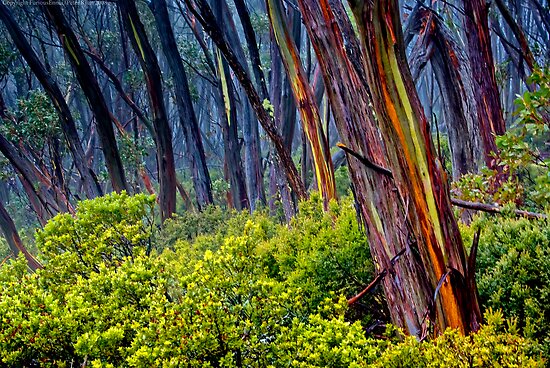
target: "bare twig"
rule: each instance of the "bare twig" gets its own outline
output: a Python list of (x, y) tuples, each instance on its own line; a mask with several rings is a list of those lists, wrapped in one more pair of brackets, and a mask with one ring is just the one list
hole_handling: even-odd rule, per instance
[[(491, 213), (503, 213), (503, 208), (496, 205), (474, 202), (465, 201), (460, 199), (455, 198), (451, 198), (451, 203), (456, 206), (463, 208), (469, 209)], [(533, 219), (545, 219), (549, 217), (546, 214), (538, 213), (522, 210), (515, 210), (513, 211), (517, 216), (521, 216)]]
[(337, 147), (338, 147), (346, 152), (346, 153), (351, 155), (356, 158), (367, 167), (372, 169), (377, 172), (390, 177), (393, 178), (393, 175), (391, 171), (371, 161), (367, 158), (356, 152), (352, 150), (342, 143), (337, 143)]

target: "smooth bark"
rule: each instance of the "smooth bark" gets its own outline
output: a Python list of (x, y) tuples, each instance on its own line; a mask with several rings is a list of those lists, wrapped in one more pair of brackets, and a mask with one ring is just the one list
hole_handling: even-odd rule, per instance
[(175, 36), (171, 26), (166, 1), (164, 0), (153, 0), (150, 5), (154, 15), (162, 46), (165, 55), (173, 77), (175, 88), (176, 104), (178, 108), (180, 124), (182, 128), (185, 142), (187, 157), (191, 166), (192, 178), (199, 210), (213, 203), (211, 183), (210, 177), (206, 162), (206, 158), (202, 141), (200, 129), (196, 117), (191, 98), (191, 94), (188, 83), (187, 76), (177, 45)]
[(71, 64), (76, 76), (88, 102), (90, 108), (94, 115), (98, 134), (100, 138), (103, 153), (113, 189), (118, 192), (128, 189), (124, 171), (115, 136), (113, 127), (111, 114), (108, 108), (96, 78), (88, 62), (75, 34), (72, 29), (69, 23), (63, 14), (61, 7), (58, 5), (41, 5), (42, 10), (57, 33), (61, 44)]
[(156, 145), (156, 153), (158, 169), (158, 176), (160, 187), (159, 200), (161, 211), (161, 220), (163, 221), (171, 217), (176, 208), (176, 179), (175, 166), (172, 142), (172, 133), (165, 106), (160, 68), (155, 53), (149, 41), (143, 24), (140, 19), (135, 2), (128, 0), (120, 0), (118, 4), (125, 29), (145, 76), (150, 106), (153, 118), (154, 137)]

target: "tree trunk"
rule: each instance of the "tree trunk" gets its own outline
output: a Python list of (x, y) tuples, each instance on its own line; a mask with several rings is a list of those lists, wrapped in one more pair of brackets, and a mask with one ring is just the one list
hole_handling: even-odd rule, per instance
[(521, 56), (526, 63), (530, 71), (533, 71), (536, 63), (533, 55), (530, 48), (526, 37), (523, 31), (512, 15), (509, 10), (505, 5), (503, 0), (494, 0), (497, 6), (504, 19), (510, 28), (515, 37), (519, 44), (521, 52)]
[(419, 38), (411, 53), (412, 57), (410, 61), (412, 76), (415, 81), (423, 68), (429, 60), (442, 94), (443, 106), (443, 112), (448, 133), (448, 137), (451, 155), (453, 179), (456, 180), (466, 173), (477, 173), (484, 162), (483, 148), (481, 144), (481, 139), (476, 124), (476, 106), (469, 65), (462, 49), (456, 43), (449, 32), (432, 10), (421, 8), (410, 14), (408, 32), (419, 33)]
[(271, 116), (264, 106), (263, 102), (260, 98), (244, 68), (239, 62), (237, 58), (225, 39), (223, 32), (219, 26), (210, 7), (205, 0), (196, 0), (197, 9), (190, 0), (185, 0), (188, 8), (197, 18), (225, 58), (246, 93), (251, 104), (255, 111), (260, 123), (274, 145), (277, 153), (277, 158), (284, 169), (288, 183), (299, 200), (307, 197), (307, 193), (299, 175), (290, 153), (285, 146), (282, 137), (278, 132)]
[(324, 134), (321, 119), (314, 95), (303, 68), (297, 48), (287, 27), (282, 3), (278, 0), (267, 0), (269, 14), (274, 34), (278, 44), (296, 103), (300, 112), (303, 129), (311, 146), (318, 189), (324, 200), (325, 209), (328, 209), (329, 200), (336, 198), (334, 171), (327, 140)]
[[(439, 333), (448, 327), (457, 328), (464, 332), (476, 330), (480, 321), (480, 315), (473, 274), (468, 272), (465, 252), (451, 206), (445, 175), (435, 156), (430, 134), (406, 61), (397, 0), (374, 1), (350, 1), (360, 37), (361, 54), (354, 53), (345, 48), (343, 34), (338, 23), (349, 21), (341, 18), (337, 22), (332, 8), (328, 1), (298, 0), (306, 28), (319, 61), (338, 130), (348, 156), (348, 162), (358, 204), (365, 222), (371, 250), (378, 271), (384, 275), (383, 284), (393, 322), (411, 335), (426, 336), (426, 318), (431, 319)], [(345, 37), (354, 37), (352, 32)]]
[(12, 219), (6, 210), (2, 202), (0, 200), (0, 226), (10, 249), (13, 254), (17, 256), (20, 252), (24, 254), (26, 260), (29, 268), (34, 271), (37, 269), (42, 268), (42, 266), (26, 248), (20, 238), (14, 223)]
[(60, 212), (67, 211), (74, 212), (72, 206), (63, 192), (53, 184), (50, 178), (46, 175), (27, 157), (23, 154), (19, 148), (15, 146), (2, 135), (0, 135), (0, 151), (10, 163), (19, 176), (26, 189), (30, 190), (29, 197), (31, 202), (35, 199), (39, 200), (39, 205), (35, 209), (39, 218), (44, 223), (48, 219)]
[(98, 133), (101, 143), (106, 165), (109, 173), (113, 189), (118, 192), (128, 189), (121, 159), (119, 153), (112, 123), (111, 115), (96, 79), (80, 45), (70, 25), (64, 16), (59, 5), (42, 5), (42, 10), (58, 34), (59, 39), (72, 66), (81, 87), (88, 101), (89, 106), (95, 117)]
[(248, 196), (247, 196), (244, 172), (242, 165), (238, 136), (237, 123), (237, 113), (235, 101), (235, 92), (232, 83), (228, 66), (219, 51), (217, 51), (218, 67), (218, 108), (222, 130), (224, 146), (224, 153), (226, 173), (230, 185), (231, 201), (230, 205), (237, 210), (241, 210), (249, 208)]
[[(243, 139), (244, 143), (245, 170), (245, 174), (248, 191), (249, 200), (251, 211), (255, 210), (257, 204), (266, 204), (265, 190), (263, 180), (263, 172), (261, 158), (260, 139), (257, 119), (252, 112), (252, 108), (243, 89), (234, 88), (238, 93), (241, 115)], [(224, 16), (217, 21), (222, 24), (228, 41), (238, 60), (248, 73), (248, 66), (247, 59), (229, 8), (226, 1), (224, 0), (217, 5)], [(263, 101), (267, 98), (263, 95), (266, 88), (259, 65), (255, 65), (259, 60), (254, 60), (256, 53), (259, 59), (259, 54), (255, 40), (255, 36), (249, 34), (246, 38), (248, 47), (250, 51), (251, 61), (258, 92)], [(252, 25), (248, 24), (248, 32), (253, 32)], [(242, 27), (245, 28), (246, 21), (250, 22), (243, 13), (245, 20)]]
[(199, 210), (205, 207), (213, 202), (210, 177), (207, 166), (200, 130), (192, 103), (191, 96), (186, 73), (181, 57), (178, 51), (176, 40), (171, 26), (166, 1), (164, 0), (153, 0), (150, 5), (154, 15), (163, 50), (168, 62), (174, 80), (176, 101), (178, 109), (180, 122), (183, 132), (187, 152), (188, 159), (190, 163), (193, 183), (195, 188), (196, 198)]
[(488, 15), (489, 7), (485, 0), (464, 0), (464, 27), (466, 35), (477, 107), (477, 118), (485, 155), (485, 161), (488, 167), (496, 169), (493, 154), (498, 154), (498, 149), (495, 140), (495, 136), (504, 134), (506, 128), (501, 105), (498, 88), (496, 82), (494, 63), (492, 52), (488, 21)]
[(172, 134), (167, 115), (163, 98), (163, 89), (160, 69), (155, 53), (150, 44), (143, 25), (139, 17), (135, 2), (128, 0), (122, 0), (118, 2), (125, 28), (145, 76), (153, 118), (154, 138), (155, 138), (159, 181), (160, 185), (160, 196), (161, 220), (165, 220), (172, 216), (176, 208), (176, 177), (172, 141)]

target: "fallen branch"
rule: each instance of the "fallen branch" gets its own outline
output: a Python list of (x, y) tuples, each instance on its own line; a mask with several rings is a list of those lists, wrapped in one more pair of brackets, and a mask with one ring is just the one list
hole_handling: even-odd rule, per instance
[(359, 293), (353, 297), (348, 300), (348, 305), (350, 306), (354, 304), (362, 298), (373, 289), (374, 289), (385, 276), (387, 272), (388, 271), (384, 270), (383, 271), (379, 273), (369, 285)]
[(360, 154), (354, 151), (342, 143), (335, 144), (346, 153), (351, 155), (359, 160), (362, 164), (371, 169), (379, 173), (393, 178), (393, 175), (391, 171), (373, 162), (367, 158)]
[[(372, 282), (364, 289), (356, 295), (348, 300), (348, 305), (350, 306), (354, 304), (375, 288), (386, 275), (388, 269), (386, 268), (378, 273)], [(392, 268), (399, 259), (405, 252), (407, 248), (404, 248), (396, 254), (390, 261), (391, 266)]]
[[(462, 208), (498, 214), (503, 212), (503, 208), (499, 206), (490, 204), (475, 202), (470, 202), (455, 198), (451, 198), (451, 203), (454, 205)], [(548, 216), (545, 214), (538, 213), (522, 210), (517, 210), (517, 209), (513, 211), (517, 216), (521, 216), (532, 219), (546, 219)]]

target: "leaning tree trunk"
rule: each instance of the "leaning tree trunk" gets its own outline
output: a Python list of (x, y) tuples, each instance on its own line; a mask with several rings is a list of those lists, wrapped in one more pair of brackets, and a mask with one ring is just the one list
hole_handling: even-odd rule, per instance
[(284, 171), (289, 185), (298, 199), (304, 199), (307, 195), (306, 191), (289, 151), (285, 146), (282, 138), (277, 129), (272, 117), (266, 109), (246, 71), (240, 63), (231, 48), (230, 48), (222, 30), (217, 22), (212, 10), (206, 0), (195, 0), (196, 6), (191, 0), (185, 0), (189, 10), (193, 13), (221, 52), (244, 90), (254, 110), (263, 129), (269, 137), (275, 148), (279, 162)]
[(125, 28), (145, 76), (153, 118), (154, 135), (156, 146), (158, 173), (160, 188), (160, 205), (162, 222), (173, 215), (176, 208), (176, 176), (172, 142), (172, 134), (163, 98), (163, 89), (160, 68), (154, 51), (149, 42), (144, 26), (141, 21), (134, 1), (122, 0), (118, 2)]
[(481, 319), (473, 275), (467, 264), (465, 252), (451, 206), (445, 175), (435, 155), (430, 133), (406, 62), (397, 1), (350, 1), (361, 42), (357, 41), (347, 18), (341, 16), (336, 20), (335, 11), (342, 14), (338, 0), (298, 0), (307, 31), (318, 58), (338, 130), (348, 157), (351, 177), (358, 203), (365, 222), (372, 254), (382, 281), (393, 321), (408, 333), (419, 336), (425, 336), (427, 319), (431, 319), (439, 332), (450, 326), (468, 332), (477, 329)]
[[(266, 204), (265, 190), (263, 179), (263, 173), (258, 122), (247, 99), (245, 91), (241, 88), (234, 88), (238, 98), (240, 107), (239, 112), (241, 112), (242, 129), (244, 148), (244, 165), (250, 208), (253, 212), (259, 204)], [(248, 73), (248, 67), (247, 58), (230, 10), (226, 1), (222, 0), (217, 6), (224, 16), (218, 20), (225, 32), (226, 37), (230, 46), (241, 64)], [(257, 73), (262, 73), (252, 56), (258, 52), (253, 32), (252, 25), (247, 23), (251, 20), (244, 15), (243, 29), (248, 29), (246, 40), (247, 40), (254, 77), (259, 95), (264, 101), (265, 80)], [(252, 31), (252, 35), (248, 34)]]
[(153, 0), (151, 3), (151, 8), (155, 17), (157, 27), (163, 50), (173, 76), (175, 87), (176, 104), (178, 108), (180, 123), (182, 127), (188, 158), (191, 168), (193, 182), (195, 190), (196, 198), (199, 210), (213, 203), (211, 183), (210, 177), (206, 163), (206, 158), (202, 141), (200, 130), (192, 103), (191, 96), (186, 73), (183, 62), (178, 50), (174, 33), (171, 26), (167, 7), (166, 0)]
[(124, 170), (118, 149), (113, 127), (111, 115), (96, 79), (80, 45), (76, 36), (67, 20), (63, 14), (60, 5), (42, 5), (42, 10), (58, 34), (61, 43), (70, 62), (81, 87), (88, 101), (89, 106), (95, 117), (98, 134), (100, 138), (105, 161), (110, 177), (113, 189), (118, 192), (123, 190), (127, 190), (127, 185)]
[(18, 234), (17, 230), (14, 223), (12, 219), (6, 210), (4, 206), (0, 200), (0, 228), (4, 234), (9, 247), (11, 252), (16, 256), (20, 253), (23, 253), (27, 262), (29, 268), (34, 271), (37, 269), (42, 268), (42, 266), (31, 253), (27, 250)]
[(244, 171), (241, 158), (237, 126), (237, 114), (235, 102), (235, 91), (233, 87), (228, 67), (220, 52), (216, 50), (218, 65), (218, 74), (217, 99), (223, 138), (224, 150), (225, 172), (230, 185), (230, 192), (229, 205), (237, 210), (241, 210), (249, 208), (248, 198), (246, 188)]

